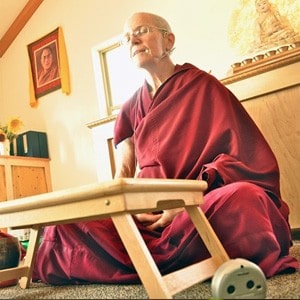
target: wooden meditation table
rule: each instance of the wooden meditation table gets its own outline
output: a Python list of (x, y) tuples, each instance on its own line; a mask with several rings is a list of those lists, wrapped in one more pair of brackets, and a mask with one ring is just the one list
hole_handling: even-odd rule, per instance
[[(123, 243), (150, 298), (171, 298), (175, 294), (197, 283), (211, 278), (218, 267), (229, 259), (227, 254), (202, 211), (198, 207), (203, 201), (203, 192), (207, 189), (206, 181), (175, 179), (144, 179), (122, 178), (100, 183), (92, 184), (8, 201), (0, 202), (0, 228), (10, 228), (15, 229), (30, 228), (30, 238), (25, 259), (15, 268), (0, 270), (0, 281), (19, 278), (20, 288), (28, 288), (30, 285), (34, 261), (43, 227), (50, 225), (101, 219), (111, 217)], [(161, 274), (148, 249), (133, 219), (132, 215), (137, 213), (158, 211), (184, 206), (212, 257), (166, 275)]]

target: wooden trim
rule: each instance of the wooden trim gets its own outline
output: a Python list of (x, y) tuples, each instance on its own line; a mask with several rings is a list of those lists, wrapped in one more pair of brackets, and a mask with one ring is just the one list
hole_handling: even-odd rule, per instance
[(255, 62), (255, 61), (247, 65), (243, 65), (239, 67), (236, 67), (233, 71), (234, 74), (223, 79), (220, 81), (225, 85), (227, 85), (244, 79), (258, 75), (265, 72), (270, 71), (274, 69), (292, 64), (300, 61), (300, 47), (296, 47), (298, 48), (291, 49), (273, 56), (267, 57), (261, 60)]
[(0, 57), (2, 57), (11, 44), (23, 28), (34, 13), (42, 2), (44, 1), (42, 0), (29, 0), (25, 6), (17, 17), (9, 28), (1, 39), (0, 42)]
[(112, 116), (105, 117), (101, 119), (87, 123), (86, 126), (91, 129), (98, 126), (111, 122), (115, 121), (117, 117), (117, 115), (110, 115)]
[(112, 178), (114, 178), (116, 171), (116, 162), (114, 148), (113, 138), (108, 138), (107, 141), (108, 150), (110, 163), (111, 167), (111, 170)]

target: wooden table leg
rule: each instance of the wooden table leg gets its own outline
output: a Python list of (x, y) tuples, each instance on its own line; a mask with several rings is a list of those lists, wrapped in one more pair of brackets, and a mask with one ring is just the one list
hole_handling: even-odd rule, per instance
[(29, 243), (28, 246), (25, 258), (24, 259), (24, 266), (28, 266), (28, 270), (26, 276), (22, 277), (19, 282), (20, 286), (20, 287), (24, 289), (29, 287), (31, 281), (34, 264), (35, 260), (35, 256), (39, 245), (39, 239), (42, 231), (42, 227), (32, 227), (30, 231)]
[(145, 288), (150, 298), (163, 299), (171, 299), (172, 297), (159, 270), (152, 257), (131, 215), (127, 213), (121, 213), (119, 214), (113, 214), (112, 219), (118, 232), (121, 239), (128, 253)]
[(214, 256), (219, 256), (224, 263), (230, 259), (228, 255), (216, 234), (211, 226), (204, 213), (198, 206), (186, 206), (185, 208), (194, 224), (199, 234), (211, 255)]

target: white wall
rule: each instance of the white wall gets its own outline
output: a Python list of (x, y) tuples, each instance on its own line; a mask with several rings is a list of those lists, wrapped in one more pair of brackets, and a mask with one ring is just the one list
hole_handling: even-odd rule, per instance
[[(176, 49), (173, 54), (174, 62), (181, 63), (188, 61), (207, 71), (211, 70), (217, 77), (221, 77), (233, 61), (233, 56), (227, 42), (227, 27), (230, 14), (238, 0), (183, 0), (166, 0), (162, 1), (154, 0), (112, 0), (108, 1), (100, 0), (45, 0), (0, 60), (0, 121), (3, 122), (9, 115), (19, 115), (25, 123), (24, 131), (30, 130), (47, 131), (51, 161), (52, 182), (54, 190), (85, 184), (97, 181), (97, 175), (91, 130), (86, 127), (86, 123), (99, 119), (99, 108), (95, 84), (91, 50), (94, 46), (107, 40), (121, 33), (124, 21), (133, 11), (147, 11), (157, 13), (169, 20), (176, 35)], [(71, 84), (71, 94), (67, 96), (58, 90), (39, 98), (39, 105), (36, 109), (29, 106), (28, 78), (28, 64), (27, 45), (37, 40), (59, 26), (63, 28), (70, 68)]]

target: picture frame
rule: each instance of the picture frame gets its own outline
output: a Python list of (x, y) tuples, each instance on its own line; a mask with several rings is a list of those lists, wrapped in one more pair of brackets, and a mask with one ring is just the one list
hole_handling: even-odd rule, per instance
[(60, 51), (59, 44), (59, 27), (48, 34), (36, 41), (32, 43), (27, 46), (29, 56), (30, 64), (30, 71), (31, 71), (35, 97), (38, 98), (55, 90), (61, 88), (61, 84), (59, 52)]

